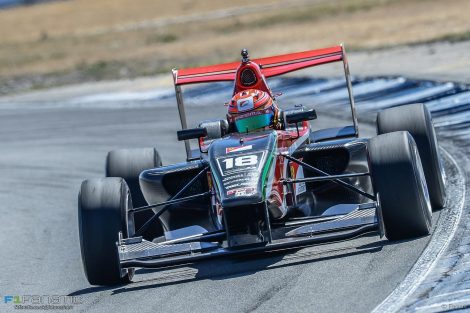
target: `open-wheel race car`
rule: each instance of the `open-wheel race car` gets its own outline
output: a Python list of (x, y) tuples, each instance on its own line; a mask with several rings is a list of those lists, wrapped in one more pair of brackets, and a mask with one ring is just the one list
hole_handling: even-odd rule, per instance
[[(177, 102), (182, 128), (177, 135), (186, 147), (186, 162), (163, 166), (155, 148), (116, 150), (107, 155), (106, 178), (85, 180), (82, 184), (78, 204), (81, 253), (86, 276), (90, 284), (101, 285), (130, 282), (136, 268), (158, 268), (186, 264), (210, 258), (286, 249), (348, 239), (373, 232), (390, 240), (404, 239), (428, 235), (431, 231), (432, 211), (443, 207), (445, 199), (444, 171), (439, 157), (437, 141), (430, 114), (423, 104), (413, 104), (380, 111), (377, 117), (377, 137), (360, 139), (349, 70), (343, 45), (323, 49), (250, 60), (246, 50), (242, 50), (242, 61), (238, 62), (173, 71)], [(281, 110), (276, 103), (276, 97), (267, 84), (267, 78), (332, 62), (342, 62), (349, 96), (350, 122), (341, 127), (312, 130), (310, 122), (318, 117), (315, 110), (299, 106)], [(188, 129), (181, 89), (182, 85), (233, 80), (234, 88), (226, 118), (201, 122), (198, 127)], [(197, 140), (198, 148), (192, 150), (190, 140)]]

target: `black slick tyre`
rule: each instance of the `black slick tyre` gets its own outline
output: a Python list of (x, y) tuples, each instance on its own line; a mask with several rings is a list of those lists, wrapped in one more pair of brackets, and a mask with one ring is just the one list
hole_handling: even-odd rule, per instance
[(139, 175), (144, 170), (158, 167), (162, 165), (161, 159), (158, 151), (154, 148), (137, 148), (135, 149), (121, 149), (110, 151), (107, 156), (106, 161), (106, 177), (120, 177), (124, 179), (129, 187), (132, 197), (134, 207), (138, 207), (147, 205), (139, 186)]
[(445, 186), (445, 175), (440, 157), (439, 156), (437, 139), (430, 112), (424, 104), (419, 103), (390, 108), (378, 113), (377, 118), (377, 134), (383, 134), (398, 131), (408, 131), (413, 137), (416, 143), (421, 158), (430, 196), (432, 206), (434, 210), (440, 210), (445, 204), (446, 195)]
[(80, 242), (82, 261), (86, 276), (90, 284), (95, 285), (110, 285), (130, 282), (134, 273), (133, 269), (125, 270), (120, 269), (117, 249), (118, 233), (122, 231), (123, 239), (134, 234), (134, 228), (132, 215), (127, 212), (132, 208), (132, 203), (127, 185), (122, 178), (104, 178), (86, 180), (82, 183), (78, 199), (79, 238)]
[(370, 168), (374, 190), (378, 196), (383, 218), (386, 237), (390, 240), (410, 239), (430, 234), (432, 219), (432, 212), (428, 190), (418, 150), (413, 137), (407, 132), (401, 131), (380, 135), (370, 139), (368, 147)]

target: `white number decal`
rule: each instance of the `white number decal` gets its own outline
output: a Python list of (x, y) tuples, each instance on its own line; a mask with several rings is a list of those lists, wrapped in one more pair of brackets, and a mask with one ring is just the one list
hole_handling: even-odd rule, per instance
[(258, 156), (256, 155), (244, 155), (246, 156), (242, 156), (235, 158), (235, 166), (240, 167), (245, 166), (256, 165), (258, 162)]
[(225, 167), (226, 169), (230, 169), (233, 168), (233, 163), (234, 159), (232, 158), (228, 158), (221, 161), (225, 163)]
[(226, 170), (231, 169), (235, 166), (237, 167), (241, 167), (255, 165), (258, 163), (258, 156), (256, 155), (245, 155), (240, 157), (232, 158), (227, 158), (221, 161), (225, 163), (225, 168), (228, 169)]

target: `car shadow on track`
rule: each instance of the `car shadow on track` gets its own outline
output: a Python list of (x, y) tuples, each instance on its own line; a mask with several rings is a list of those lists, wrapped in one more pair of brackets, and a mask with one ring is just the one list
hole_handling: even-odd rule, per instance
[[(222, 280), (236, 277), (252, 275), (257, 272), (276, 269), (291, 266), (317, 262), (340, 258), (344, 258), (367, 253), (379, 253), (384, 247), (415, 240), (417, 239), (401, 241), (389, 241), (384, 238), (363, 244), (357, 245), (346, 245), (342, 247), (329, 248), (325, 245), (320, 249), (315, 249), (315, 247), (285, 251), (279, 251), (228, 258), (204, 261), (199, 263), (170, 268), (156, 269), (140, 269), (136, 270), (137, 275), (132, 283), (110, 286), (98, 286), (90, 287), (75, 291), (68, 295), (73, 296), (89, 294), (105, 291), (111, 291), (112, 295), (130, 292), (163, 287), (207, 279), (214, 280)], [(136, 280), (137, 278), (144, 278), (140, 280)], [(372, 238), (377, 235), (371, 235)]]

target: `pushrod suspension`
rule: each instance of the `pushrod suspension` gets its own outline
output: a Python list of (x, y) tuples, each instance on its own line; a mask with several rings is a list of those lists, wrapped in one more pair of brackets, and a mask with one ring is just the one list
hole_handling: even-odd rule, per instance
[(360, 173), (353, 173), (347, 174), (333, 175), (327, 176), (313, 177), (294, 179), (288, 179), (282, 180), (283, 184), (289, 184), (305, 182), (325, 181), (337, 179), (350, 178), (368, 176), (371, 174), (368, 172), (362, 172)]
[[(325, 180), (331, 180), (336, 183), (348, 189), (358, 193), (362, 195), (363, 196), (375, 201), (376, 197), (375, 196), (363, 191), (358, 188), (331, 175), (317, 168), (297, 159), (289, 155), (285, 154), (280, 155), (298, 164), (311, 171), (321, 175), (325, 176)], [(366, 174), (369, 175), (371, 174)]]
[(170, 200), (163, 202), (137, 208), (130, 209), (129, 212), (133, 212), (136, 213), (148, 210), (162, 206), (175, 204), (189, 201), (205, 197), (212, 195), (212, 191), (210, 191), (198, 194), (189, 196), (183, 198), (179, 198), (174, 200)]
[[(171, 207), (170, 204), (166, 203), (161, 205), (165, 205), (162, 209), (157, 212), (140, 228), (135, 232), (135, 236), (140, 236), (147, 230), (149, 226), (165, 212)], [(190, 187), (204, 174), (206, 173), (209, 166), (207, 165), (194, 177), (179, 191), (174, 195), (167, 200), (168, 201), (172, 201), (177, 199)]]

